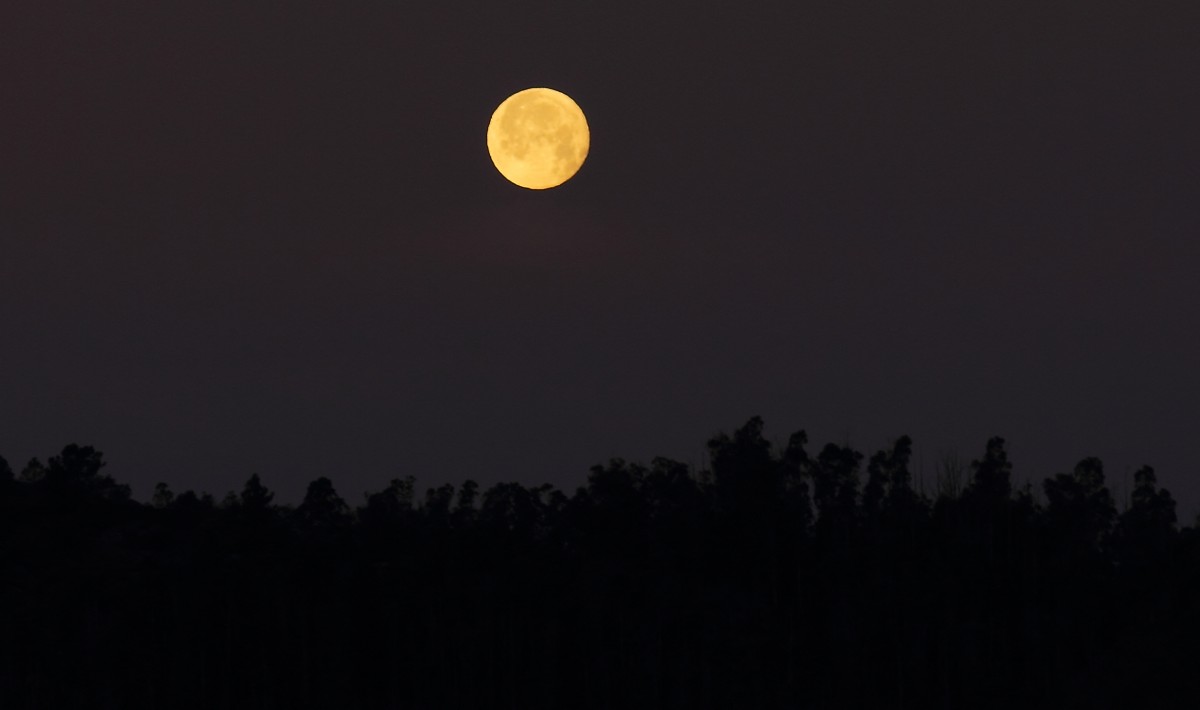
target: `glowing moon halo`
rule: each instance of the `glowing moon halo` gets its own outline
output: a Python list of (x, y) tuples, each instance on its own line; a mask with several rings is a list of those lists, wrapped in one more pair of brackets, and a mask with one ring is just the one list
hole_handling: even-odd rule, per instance
[(487, 147), (495, 167), (508, 180), (521, 187), (538, 190), (556, 187), (569, 179), (579, 170), (588, 154), (590, 135), (585, 117), (579, 106), (567, 95), (549, 88), (529, 88), (514, 94), (501, 103), (493, 114), (487, 130)]

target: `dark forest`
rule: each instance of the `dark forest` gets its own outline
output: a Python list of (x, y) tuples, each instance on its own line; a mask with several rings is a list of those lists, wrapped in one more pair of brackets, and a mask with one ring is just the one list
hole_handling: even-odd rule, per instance
[(762, 420), (755, 417), (732, 433), (713, 437), (701, 468), (659, 457), (647, 465), (616, 460), (595, 467), (575, 493), (505, 482), (483, 490), (473, 481), (421, 491), (414, 477), (395, 478), (387, 488), (348, 503), (328, 478), (314, 479), (300, 505), (279, 505), (258, 475), (222, 499), (160, 483), (147, 504), (132, 499), (130, 489), (107, 474), (101, 452), (75, 444), (17, 470), (0, 458), (0, 706), (7, 708), (840, 708), (1193, 707), (1197, 697), (1197, 641), (1200, 637), (1200, 524), (1179, 525), (1174, 501), (1148, 466), (1137, 471), (1126, 500), (1114, 500), (1099, 459), (1089, 458), (1035, 486), (1016, 487), (1003, 438), (992, 438), (970, 463), (945, 458), (927, 487), (914, 482), (908, 436), (869, 456), (835, 443), (812, 448), (801, 430), (779, 448), (764, 438)]

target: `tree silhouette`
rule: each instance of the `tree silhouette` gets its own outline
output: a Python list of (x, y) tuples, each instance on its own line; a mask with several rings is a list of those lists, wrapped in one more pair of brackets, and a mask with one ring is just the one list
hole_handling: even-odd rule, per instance
[(425, 501), (423, 507), (423, 512), (430, 521), (439, 526), (448, 526), (450, 522), (451, 507), (455, 494), (455, 486), (451, 483), (435, 488), (427, 488)]
[(258, 474), (252, 474), (246, 482), (238, 499), (241, 508), (251, 514), (255, 514), (269, 510), (275, 494), (263, 485)]
[(1069, 543), (1098, 551), (1100, 544), (1106, 540), (1116, 516), (1115, 506), (1111, 495), (1104, 483), (1103, 465), (1099, 459), (1091, 457), (1079, 461), (1071, 474), (1059, 474), (1044, 482), (1044, 489), (1048, 502), (1048, 521), (1054, 531)]
[(175, 501), (175, 496), (166, 482), (157, 482), (152, 499), (152, 503), (155, 508), (163, 509), (168, 507)]
[(1137, 564), (1144, 561), (1160, 561), (1167, 553), (1169, 547), (1176, 537), (1176, 504), (1170, 492), (1158, 487), (1156, 474), (1152, 467), (1144, 466), (1135, 473), (1130, 507), (1120, 515), (1115, 536), (1121, 552), (1120, 560), (1124, 564)]
[(399, 526), (406, 524), (413, 512), (415, 489), (415, 477), (409, 476), (402, 479), (392, 479), (385, 490), (366, 494), (366, 505), (358, 510), (358, 518), (369, 528), (377, 531), (381, 534), (387, 534), (383, 531), (394, 531)]
[(889, 475), (888, 466), (888, 453), (880, 450), (870, 458), (867, 469), (868, 479), (862, 494), (862, 511), (865, 516), (871, 519), (877, 518), (881, 512), (884, 499), (887, 492)]
[(780, 476), (783, 482), (784, 494), (787, 501), (790, 515), (802, 517), (798, 528), (805, 531), (812, 513), (811, 507), (812, 503), (807, 479), (811, 477), (813, 464), (807, 453), (808, 435), (803, 429), (790, 435), (787, 445), (779, 461)]
[(296, 517), (302, 525), (312, 528), (334, 528), (349, 523), (349, 506), (336, 492), (330, 479), (322, 476), (309, 483), (302, 503), (295, 511)]
[(590, 469), (585, 483), (570, 496), (548, 484), (497, 483), (481, 493), (476, 482), (430, 487), (417, 507), (414, 477), (396, 478), (352, 512), (326, 477), (311, 481), (299, 506), (280, 505), (256, 474), (220, 507), (211, 495), (156, 485), (149, 505), (133, 502), (92, 447), (71, 445), (42, 465), (34, 458), (16, 478), (0, 458), (0, 692), (3, 707), (176, 708), (246, 707), (481, 708), (759, 708), (1090, 707), (1187, 707), (1197, 697), (1188, 640), (1200, 636), (1200, 531), (1177, 526), (1175, 501), (1148, 466), (1135, 473), (1130, 507), (1117, 517), (1098, 458), (1041, 482), (1047, 505), (1039, 506), (1029, 485), (1014, 491), (1003, 438), (990, 439), (965, 488), (946, 482), (931, 498), (912, 486), (912, 440), (904, 435), (868, 458), (860, 490), (861, 453), (847, 445), (827, 444), (812, 458), (804, 430), (792, 434), (781, 451), (768, 444), (760, 417), (709, 439), (710, 471), (660, 456), (647, 465), (616, 458)]
[(20, 474), (20, 481), (27, 483), (38, 483), (46, 479), (47, 473), (46, 467), (42, 464), (38, 458), (33, 458), (25, 465)]
[(708, 442), (708, 447), (717, 498), (733, 513), (743, 515), (750, 511), (761, 511), (765, 505), (778, 500), (782, 493), (782, 480), (772, 455), (770, 443), (763, 436), (764, 422), (761, 417), (753, 417), (735, 431), (732, 437), (722, 433)]
[(983, 459), (972, 461), (973, 480), (964, 492), (964, 496), (977, 506), (986, 507), (994, 507), (1008, 501), (1011, 495), (1011, 476), (1012, 466), (1008, 459), (1004, 438), (994, 437), (988, 440)]
[(469, 530), (477, 523), (478, 510), (477, 506), (479, 499), (479, 486), (475, 481), (468, 479), (459, 486), (457, 493), (455, 505), (450, 517), (453, 525), (460, 530)]
[(822, 449), (812, 470), (813, 485), (813, 498), (818, 514), (817, 524), (819, 534), (834, 536), (848, 542), (847, 535), (857, 522), (858, 472), (863, 455), (846, 446), (829, 443)]
[(971, 461), (972, 480), (962, 493), (961, 512), (965, 517), (957, 523), (965, 542), (985, 554), (990, 564), (1006, 553), (1005, 543), (1011, 536), (1012, 513), (1011, 464), (1008, 458), (1004, 438), (994, 437), (987, 442), (984, 458)]
[(541, 525), (539, 513), (539, 503), (534, 493), (517, 483), (497, 483), (483, 494), (479, 518), (482, 525), (493, 532), (507, 532), (522, 540), (530, 540), (536, 535)]
[(907, 436), (901, 436), (895, 441), (887, 459), (888, 481), (888, 491), (885, 507), (893, 509), (903, 509), (917, 503), (917, 496), (912, 487), (912, 476), (909, 466), (912, 453), (912, 439)]
[(924, 502), (911, 485), (911, 474), (909, 470), (912, 442), (908, 435), (897, 438), (890, 450), (880, 451), (873, 455), (868, 464), (868, 481), (863, 490), (861, 505), (861, 513), (870, 535), (886, 537), (890, 540), (902, 539), (909, 548), (915, 545), (917, 533), (928, 513)]
[(89, 446), (81, 447), (75, 444), (70, 444), (63, 449), (60, 455), (49, 458), (48, 476), (62, 480), (81, 481), (94, 479), (106, 464), (101, 453)]

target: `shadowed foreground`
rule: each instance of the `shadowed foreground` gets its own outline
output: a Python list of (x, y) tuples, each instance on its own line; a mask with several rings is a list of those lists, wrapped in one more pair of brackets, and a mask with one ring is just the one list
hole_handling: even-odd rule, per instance
[(71, 445), (47, 462), (31, 461), (17, 476), (0, 458), (0, 706), (7, 708), (833, 708), (1188, 707), (1200, 701), (1194, 677), (1200, 625), (1200, 533), (1176, 525), (1175, 503), (1148, 467), (1137, 472), (1129, 502), (1119, 515), (1096, 458), (1045, 480), (1041, 490), (1013, 490), (1004, 441), (995, 438), (969, 467), (943, 461), (933, 499), (913, 489), (908, 437), (870, 457), (831, 443), (812, 456), (803, 431), (774, 452), (757, 419), (709, 442), (711, 466), (702, 472), (663, 458), (644, 466), (618, 461), (592, 468), (586, 487), (569, 496), (549, 486), (497, 485), (482, 493), (473, 482), (429, 490), (417, 501), (413, 478), (399, 479), (352, 509), (324, 477), (312, 482), (301, 506), (277, 506), (257, 476), (222, 501), (160, 484), (150, 505), (130, 500), (129, 489), (100, 472), (105, 462), (93, 448)]

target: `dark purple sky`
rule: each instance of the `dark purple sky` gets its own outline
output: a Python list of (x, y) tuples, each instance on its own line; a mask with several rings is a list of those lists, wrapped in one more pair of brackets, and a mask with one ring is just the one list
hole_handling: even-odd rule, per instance
[[(352, 504), (398, 475), (416, 474), (422, 486), (466, 479), (581, 485), (590, 466), (613, 456), (645, 461), (658, 453), (699, 464), (706, 437), (761, 413), (777, 440), (806, 427), (816, 448), (832, 438), (869, 453), (907, 432), (929, 477), (941, 452), (978, 457), (989, 435), (1006, 436), (1019, 480), (1068, 470), (1082, 456), (1101, 456), (1119, 496), (1126, 472), (1149, 462), (1181, 501), (1187, 521), (1200, 507), (1200, 242), (1200, 3), (1133, 0), (670, 2), (97, 2), (6, 3), (0, 15), (0, 450), (16, 467), (74, 441), (104, 450), (112, 473), (144, 499), (157, 479), (222, 494), (258, 471), (284, 502), (297, 500), (309, 480), (326, 474)], [(492, 167), (483, 140), (492, 109), (511, 92), (546, 85), (573, 96), (592, 126), (592, 154), (575, 179), (554, 191), (530, 192), (508, 184)]]

